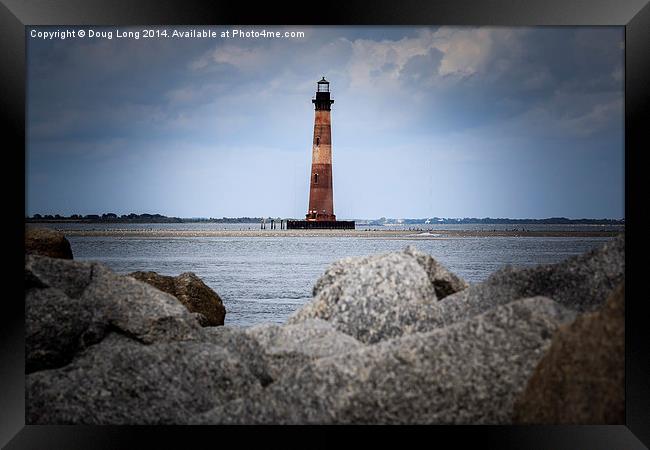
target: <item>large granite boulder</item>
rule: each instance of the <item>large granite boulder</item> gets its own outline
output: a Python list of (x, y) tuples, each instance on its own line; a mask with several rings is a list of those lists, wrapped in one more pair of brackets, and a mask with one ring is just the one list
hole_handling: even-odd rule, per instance
[(69, 241), (65, 237), (61, 232), (46, 228), (37, 228), (29, 226), (25, 228), (25, 255), (40, 255), (54, 258), (73, 259), (73, 255)]
[(118, 332), (111, 332), (102, 342), (83, 351), (65, 368), (35, 372), (26, 377), (26, 418), (28, 424), (186, 424), (191, 417), (234, 399), (252, 394), (263, 388), (241, 360), (216, 344), (195, 341), (159, 342), (146, 345)]
[(313, 360), (324, 357), (338, 355), (361, 348), (363, 344), (351, 337), (336, 330), (327, 322), (317, 319), (309, 319), (302, 323), (290, 325), (262, 324), (247, 328), (228, 327), (230, 326), (204, 328), (204, 341), (210, 342), (228, 350), (242, 360), (257, 378), (262, 386), (266, 386), (285, 375), (287, 371)]
[(25, 265), (26, 337), (26, 407), (28, 424), (185, 424), (190, 417), (224, 403), (262, 389), (266, 367), (263, 359), (257, 367), (251, 354), (263, 354), (256, 340), (241, 334), (248, 340), (249, 352), (244, 353), (245, 345), (221, 336), (215, 337), (199, 325), (196, 315), (187, 310), (176, 298), (134, 278), (115, 274), (101, 264), (71, 261), (40, 256), (28, 256)]
[(625, 424), (625, 343), (624, 284), (614, 291), (602, 308), (594, 312), (578, 317), (573, 323), (562, 326), (553, 338), (551, 346), (536, 368), (525, 390), (515, 404), (514, 423), (554, 424)]
[(537, 296), (545, 296), (551, 298), (569, 308), (579, 312), (593, 311), (605, 302), (610, 293), (625, 279), (625, 242), (623, 234), (601, 246), (587, 253), (569, 258), (560, 263), (522, 268), (507, 266), (494, 273), (484, 282), (473, 285), (469, 288), (449, 296), (440, 301), (438, 314), (434, 318), (438, 326), (445, 326), (481, 313), (516, 299)]
[(273, 379), (278, 379), (289, 370), (313, 360), (325, 357), (340, 355), (358, 350), (365, 345), (350, 336), (337, 331), (330, 323), (319, 319), (308, 319), (301, 323), (286, 325), (265, 324), (252, 327), (245, 331), (246, 335), (251, 337), (257, 341), (265, 356), (267, 365), (270, 375)]
[(451, 326), (425, 333), (416, 333), (362, 347), (342, 355), (320, 358), (294, 368), (263, 391), (227, 403), (195, 416), (191, 423), (204, 424), (229, 423), (329, 424), (334, 423), (414, 423), (505, 424), (511, 420), (514, 401), (522, 390), (535, 367), (548, 348), (553, 334), (561, 324), (573, 320), (575, 313), (546, 298), (537, 297), (515, 301)]
[(133, 278), (151, 285), (160, 290), (176, 297), (189, 311), (201, 314), (200, 318), (203, 326), (216, 326), (223, 325), (226, 313), (226, 310), (221, 299), (217, 293), (210, 288), (198, 277), (194, 273), (190, 272), (183, 273), (175, 277), (161, 275), (152, 271), (142, 272), (141, 271), (128, 274)]
[(228, 351), (244, 363), (252, 374), (257, 378), (262, 386), (266, 386), (274, 381), (275, 378), (270, 369), (271, 364), (265, 350), (255, 338), (246, 333), (247, 329), (227, 326), (222, 326), (218, 327), (207, 327), (203, 329), (203, 341), (216, 345)]
[(438, 300), (441, 300), (447, 296), (463, 290), (469, 287), (469, 283), (450, 271), (430, 255), (418, 250), (413, 246), (409, 245), (405, 249), (404, 253), (415, 258), (424, 269), (433, 285)]
[(332, 264), (316, 283), (313, 290), (314, 299), (291, 316), (287, 322), (293, 324), (314, 318), (328, 321), (338, 330), (364, 343), (373, 343), (411, 333), (429, 331), (437, 313), (438, 291), (441, 296), (467, 287), (466, 283), (450, 273), (428, 255), (418, 252), (411, 247), (405, 251), (364, 257), (346, 258)]
[(31, 255), (26, 258), (25, 269), (26, 355), (26, 372), (30, 372), (62, 366), (70, 362), (75, 354), (87, 347), (98, 343), (110, 332), (120, 333), (144, 343), (197, 338), (200, 327), (194, 315), (173, 297), (133, 278), (117, 275), (99, 263), (82, 262)]

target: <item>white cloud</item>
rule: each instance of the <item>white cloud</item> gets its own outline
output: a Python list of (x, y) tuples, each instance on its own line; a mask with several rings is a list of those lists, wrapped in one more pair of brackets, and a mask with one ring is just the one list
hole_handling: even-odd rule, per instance
[(190, 64), (191, 69), (201, 69), (205, 68), (211, 64), (228, 64), (243, 70), (249, 70), (263, 65), (267, 60), (265, 53), (256, 48), (249, 48), (234, 44), (227, 44), (218, 47), (208, 52), (201, 57)]
[(421, 37), (415, 38), (405, 38), (395, 41), (377, 41), (362, 39), (351, 41), (352, 53), (348, 67), (351, 88), (368, 87), (386, 87), (397, 83), (400, 71), (412, 56), (425, 55), (429, 49), (425, 39)]
[(377, 41), (365, 39), (358, 39), (351, 41), (353, 52), (348, 66), (352, 87), (396, 87), (399, 83), (400, 74), (408, 63), (415, 57), (428, 55), (432, 49), (439, 50), (443, 55), (438, 69), (433, 68), (428, 78), (449, 76), (464, 77), (487, 71), (488, 63), (493, 62), (496, 53), (507, 54), (510, 58), (500, 59), (490, 68), (492, 77), (506, 72), (511, 67), (510, 59), (519, 55), (521, 51), (518, 39), (528, 31), (499, 28), (469, 28), (443, 27), (436, 30), (420, 29), (415, 37), (405, 37), (397, 41), (387, 40)]

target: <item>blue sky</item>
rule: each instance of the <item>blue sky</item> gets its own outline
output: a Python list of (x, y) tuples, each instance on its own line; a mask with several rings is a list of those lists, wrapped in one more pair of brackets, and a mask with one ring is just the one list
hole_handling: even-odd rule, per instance
[[(305, 31), (304, 39), (28, 39), (27, 214), (157, 213), (183, 217), (262, 216), (303, 217), (307, 208), (313, 122), (312, 96), (322, 75), (330, 81), (334, 103), (332, 111), (334, 206), (338, 218), (415, 217), (487, 217), (538, 218), (560, 216), (575, 218), (624, 218), (624, 36), (622, 27), (474, 28), (470, 27), (259, 27), (255, 30)], [(219, 26), (215, 30), (252, 28)]]

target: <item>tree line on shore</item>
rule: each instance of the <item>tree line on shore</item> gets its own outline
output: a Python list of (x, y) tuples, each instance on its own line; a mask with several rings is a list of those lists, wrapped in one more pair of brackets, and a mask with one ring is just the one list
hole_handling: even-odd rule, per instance
[[(63, 222), (90, 223), (224, 223), (259, 223), (263, 220), (270, 221), (272, 217), (237, 217), (207, 218), (198, 217), (192, 218), (169, 217), (159, 214), (137, 214), (133, 213), (120, 215), (113, 213), (106, 213), (102, 214), (90, 214), (86, 215), (74, 214), (68, 216), (35, 214), (25, 218), (26, 222), (31, 223)], [(588, 218), (576, 219), (571, 219), (563, 217), (557, 217), (537, 219), (488, 218), (440, 218), (436, 217), (416, 219), (388, 219), (383, 217), (379, 219), (357, 219), (358, 224), (365, 223), (369, 225), (400, 224), (410, 225), (415, 224), (591, 224), (614, 225), (625, 225), (625, 219), (592, 219)]]
[(51, 222), (113, 223), (198, 223), (203, 222), (226, 223), (258, 223), (263, 219), (258, 217), (218, 218), (190, 218), (170, 217), (159, 214), (137, 214), (133, 213), (129, 214), (118, 215), (114, 213), (105, 213), (100, 215), (96, 214), (80, 215), (82, 214), (73, 214), (69, 216), (55, 215), (47, 215), (35, 214), (30, 217), (26, 217), (26, 222), (36, 223)]

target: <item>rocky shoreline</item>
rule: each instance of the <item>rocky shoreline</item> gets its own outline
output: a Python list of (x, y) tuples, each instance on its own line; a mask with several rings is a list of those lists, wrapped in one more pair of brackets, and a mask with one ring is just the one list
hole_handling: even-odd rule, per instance
[(150, 272), (119, 276), (100, 264), (53, 257), (65, 243), (53, 230), (36, 237), (28, 235), (25, 268), (26, 336), (26, 415), (28, 424), (394, 424), (624, 423), (624, 297), (625, 245), (624, 234), (592, 251), (557, 264), (522, 269), (505, 267), (480, 284), (469, 285), (430, 256), (410, 246), (401, 252), (345, 259), (332, 264), (314, 285), (312, 301), (294, 313), (285, 324), (237, 328), (221, 325), (228, 305), (192, 274), (166, 278)]

